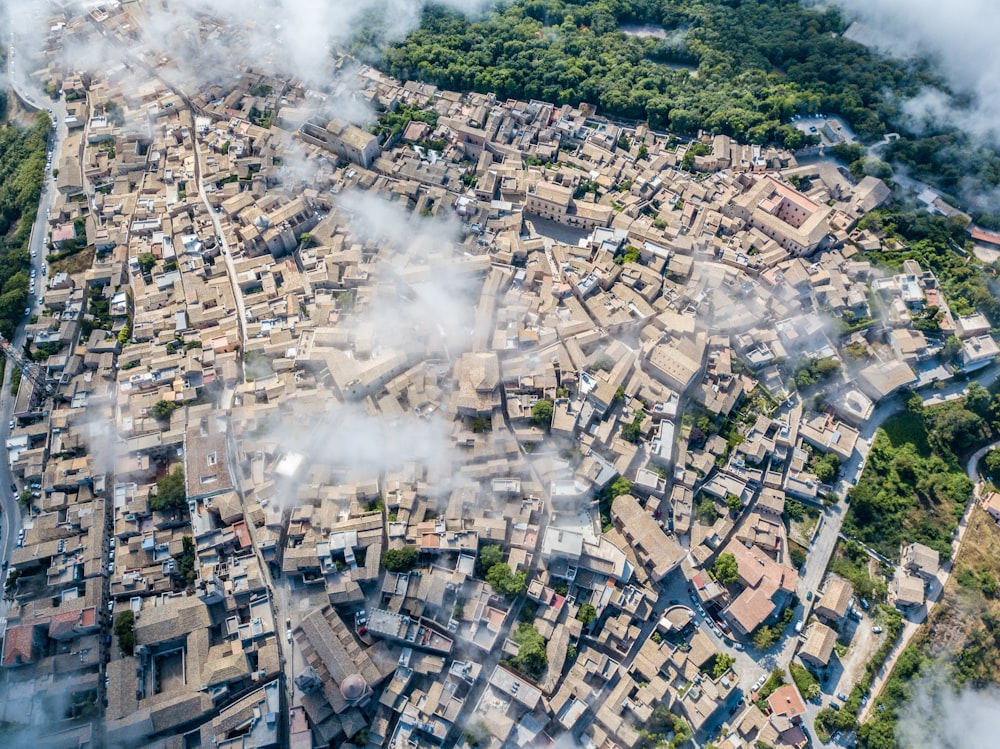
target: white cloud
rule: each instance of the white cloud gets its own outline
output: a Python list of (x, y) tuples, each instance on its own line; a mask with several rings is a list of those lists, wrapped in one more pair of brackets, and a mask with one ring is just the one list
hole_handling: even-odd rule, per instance
[(1000, 25), (1000, 4), (992, 0), (952, 0), (948, 3), (937, 0), (834, 0), (848, 15), (861, 21), (879, 49), (902, 58), (927, 57), (933, 61), (935, 71), (943, 77), (956, 95), (971, 98), (971, 104), (967, 109), (956, 107), (949, 97), (938, 91), (927, 90), (908, 103), (906, 109), (916, 127), (929, 118), (932, 122), (952, 124), (977, 137), (995, 142), (1000, 141), (1000, 47), (995, 39)]
[(1000, 692), (994, 687), (980, 691), (966, 688), (956, 692), (951, 686), (945, 670), (939, 667), (933, 667), (923, 673), (915, 685), (913, 698), (901, 711), (897, 727), (897, 738), (901, 749), (980, 749), (997, 745), (997, 737), (1000, 733)]

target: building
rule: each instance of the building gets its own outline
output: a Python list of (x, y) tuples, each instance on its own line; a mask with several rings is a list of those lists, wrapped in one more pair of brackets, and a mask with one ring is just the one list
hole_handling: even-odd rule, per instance
[(992, 337), (988, 335), (980, 335), (966, 339), (962, 345), (962, 367), (967, 371), (977, 370), (991, 363), (1000, 353), (1000, 349)]
[(800, 723), (806, 711), (804, 703), (794, 684), (787, 684), (774, 691), (767, 701), (773, 715), (781, 716), (794, 723)]
[(611, 510), (612, 521), (629, 543), (645, 571), (654, 582), (658, 582), (680, 565), (685, 553), (674, 538), (667, 535), (651, 515), (643, 509), (634, 496), (627, 494), (618, 497), (614, 500)]
[(831, 622), (839, 622), (846, 614), (850, 600), (853, 595), (853, 586), (847, 581), (838, 577), (831, 576), (828, 580), (822, 596), (815, 606), (814, 611), (817, 615)]
[(734, 539), (722, 551), (733, 554), (738, 564), (739, 582), (744, 588), (723, 613), (740, 635), (748, 636), (785, 605), (795, 589), (797, 574), (794, 570), (776, 562), (756, 547), (748, 547)]
[(300, 130), (301, 137), (308, 142), (321, 147), (353, 163), (368, 169), (381, 153), (381, 147), (376, 136), (354, 125), (337, 120), (331, 120), (324, 127), (312, 122), (305, 123)]
[(919, 543), (913, 543), (903, 547), (900, 566), (904, 568), (908, 573), (928, 581), (936, 577), (939, 566), (939, 552)]
[(804, 646), (799, 652), (799, 657), (806, 663), (822, 668), (828, 664), (837, 639), (837, 632), (831, 628), (821, 623), (815, 623), (810, 627), (808, 637)]
[(744, 192), (732, 200), (725, 210), (731, 215), (745, 221), (794, 255), (809, 254), (819, 246), (829, 233), (831, 208), (817, 204), (798, 191), (768, 175), (751, 183)]

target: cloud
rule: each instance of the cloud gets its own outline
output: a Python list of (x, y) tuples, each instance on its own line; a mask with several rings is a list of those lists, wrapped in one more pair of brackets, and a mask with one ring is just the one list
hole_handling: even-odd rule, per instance
[(996, 738), (1000, 733), (1000, 690), (994, 687), (981, 691), (968, 688), (957, 691), (952, 687), (945, 670), (940, 667), (933, 667), (922, 673), (915, 685), (913, 697), (901, 711), (897, 727), (897, 738), (901, 749), (978, 749), (996, 745)]
[(863, 23), (876, 48), (905, 59), (926, 57), (933, 61), (935, 71), (941, 75), (960, 102), (968, 101), (968, 106), (956, 106), (953, 96), (929, 88), (904, 105), (904, 111), (910, 116), (913, 127), (937, 123), (953, 125), (980, 139), (996, 143), (1000, 141), (1000, 46), (996, 42), (996, 31), (1000, 26), (1000, 5), (993, 0), (953, 0), (947, 3), (936, 0), (834, 0), (834, 2)]

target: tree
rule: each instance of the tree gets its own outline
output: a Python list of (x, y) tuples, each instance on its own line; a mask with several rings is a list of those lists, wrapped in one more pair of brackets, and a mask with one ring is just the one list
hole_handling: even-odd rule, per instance
[(550, 428), (553, 412), (553, 404), (551, 401), (542, 399), (537, 401), (532, 408), (532, 421), (537, 425), (547, 430)]
[(164, 421), (168, 420), (173, 412), (182, 406), (172, 401), (160, 400), (151, 407), (150, 414), (156, 419), (160, 421)]
[(501, 547), (496, 544), (490, 544), (485, 546), (480, 550), (477, 562), (480, 570), (487, 571), (497, 564), (501, 563), (503, 559), (503, 553)]
[(165, 511), (179, 508), (185, 506), (187, 499), (185, 485), (185, 477), (183, 467), (178, 465), (168, 474), (157, 481), (157, 494), (150, 498), (150, 508), (154, 511)]
[(526, 590), (526, 572), (520, 571), (515, 574), (508, 564), (501, 562), (494, 565), (487, 571), (486, 580), (496, 592), (509, 598), (515, 598)]
[(577, 611), (576, 619), (580, 621), (585, 627), (595, 620), (597, 613), (595, 607), (589, 603), (585, 603), (580, 606), (578, 613)]
[(621, 433), (624, 440), (633, 443), (638, 443), (641, 438), (641, 428), (645, 415), (643, 411), (639, 409), (631, 422), (623, 426)]
[(731, 513), (735, 514), (740, 512), (743, 506), (740, 497), (736, 496), (735, 494), (729, 493), (726, 498), (726, 504)]
[(24, 489), (20, 494), (18, 498), (18, 502), (22, 507), (26, 508), (30, 506), (32, 498), (32, 493), (30, 489)]
[(382, 563), (386, 570), (394, 572), (400, 572), (409, 570), (416, 566), (419, 556), (419, 552), (415, 546), (405, 546), (399, 549), (388, 549), (383, 555)]
[(648, 158), (649, 154), (647, 147), (643, 143), (639, 148), (637, 152), (637, 159), (641, 160)]
[(736, 661), (735, 657), (729, 654), (724, 653), (720, 653), (716, 658), (713, 670), (713, 678), (717, 679), (723, 676)]
[(953, 335), (947, 337), (944, 342), (939, 355), (943, 362), (953, 362), (958, 360), (963, 347), (960, 339)]
[(985, 457), (984, 464), (987, 474), (994, 481), (1000, 479), (1000, 449), (995, 448), (989, 451)]
[(196, 548), (192, 537), (188, 536), (183, 536), (182, 541), (182, 552), (178, 559), (178, 573), (189, 586), (194, 584), (196, 577), (196, 571), (195, 567), (196, 557)]
[(113, 627), (113, 631), (117, 639), (119, 647), (125, 655), (132, 656), (134, 649), (135, 641), (133, 628), (135, 619), (134, 612), (130, 609), (126, 609), (117, 616)]
[(149, 273), (156, 264), (157, 260), (155, 256), (151, 253), (143, 253), (138, 258), (138, 263), (142, 272), (144, 273)]
[(719, 555), (713, 567), (713, 572), (717, 580), (724, 585), (733, 584), (739, 580), (739, 574), (738, 565), (735, 557), (732, 553), (724, 552)]
[(965, 407), (970, 411), (981, 417), (987, 417), (992, 403), (992, 395), (988, 389), (984, 387), (976, 381), (969, 383), (966, 389), (965, 400)]
[(511, 638), (519, 645), (518, 654), (510, 661), (518, 670), (533, 678), (541, 677), (547, 667), (546, 641), (531, 623), (521, 623), (513, 633)]
[(767, 625), (759, 627), (753, 637), (754, 646), (761, 650), (767, 650), (774, 646), (780, 638), (780, 631)]

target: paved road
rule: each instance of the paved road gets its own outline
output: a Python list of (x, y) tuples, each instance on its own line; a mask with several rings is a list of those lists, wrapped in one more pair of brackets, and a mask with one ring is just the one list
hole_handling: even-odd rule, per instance
[[(51, 107), (58, 123), (51, 140), (53, 164), (58, 164), (61, 145), (67, 131), (63, 118), (66, 111), (62, 101), (53, 102), (24, 75), (20, 67), (21, 57), (17, 55), (13, 39), (9, 38), (9, 47), (11, 52), (8, 56), (8, 79), (17, 96), (27, 105), (40, 109), (43, 105)], [(0, 461), (0, 561), (9, 562), (16, 544), (18, 532), (22, 526), (21, 509), (17, 503), (17, 496), (10, 488), (15, 484), (6, 453)], [(41, 274), (46, 248), (47, 233), (46, 221), (56, 193), (51, 171), (47, 170), (38, 211), (29, 242), (31, 254), (31, 266), (36, 272), (36, 287), (41, 292), (45, 279)], [(10, 433), (9, 426), (15, 400), (10, 393), (10, 386), (12, 367), (6, 365), (0, 390), (0, 437), (5, 443)], [(12, 344), (18, 351), (24, 346), (25, 332), (23, 324), (16, 333)], [(30, 296), (30, 308), (35, 311), (40, 303), (40, 293)], [(6, 614), (7, 604), (0, 602), (0, 617)]]

